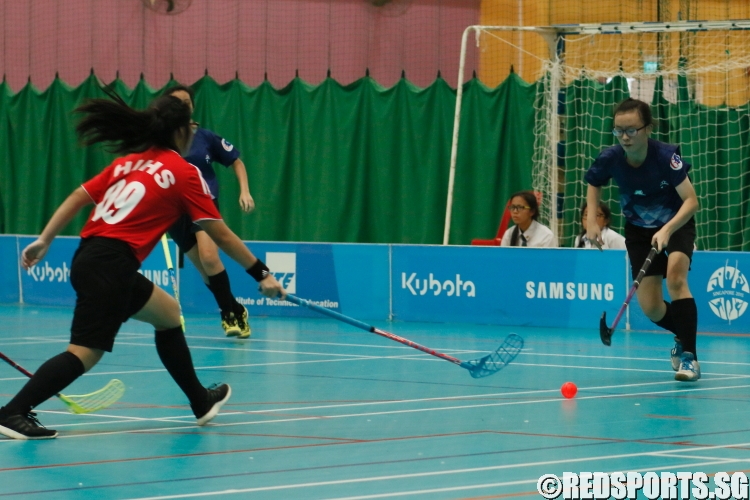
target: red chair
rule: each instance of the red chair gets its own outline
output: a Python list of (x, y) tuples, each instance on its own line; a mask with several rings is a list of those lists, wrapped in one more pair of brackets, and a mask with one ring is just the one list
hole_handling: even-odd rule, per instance
[[(494, 239), (473, 239), (470, 245), (485, 246), (500, 246), (502, 238), (508, 227), (511, 217), (510, 208), (510, 199), (506, 204), (506, 206), (498, 228), (497, 233)], [(541, 206), (543, 196), (541, 192), (534, 192), (539, 206)]]

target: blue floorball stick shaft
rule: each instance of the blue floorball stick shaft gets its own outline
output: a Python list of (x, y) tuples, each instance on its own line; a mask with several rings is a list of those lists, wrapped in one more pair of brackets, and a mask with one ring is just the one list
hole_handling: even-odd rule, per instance
[(382, 336), (452, 363), (468, 370), (472, 377), (480, 378), (492, 375), (507, 365), (516, 357), (523, 347), (524, 342), (522, 338), (515, 334), (510, 334), (496, 350), (484, 357), (469, 361), (462, 361), (456, 358), (439, 352), (394, 334), (375, 327), (327, 308), (319, 306), (305, 299), (300, 298), (292, 294), (287, 294), (286, 299), (290, 302), (310, 309), (366, 331)]

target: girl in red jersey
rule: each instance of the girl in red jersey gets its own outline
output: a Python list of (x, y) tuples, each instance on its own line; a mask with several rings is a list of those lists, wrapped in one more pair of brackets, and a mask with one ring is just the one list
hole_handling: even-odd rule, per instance
[(199, 425), (204, 425), (217, 415), (220, 408), (232, 394), (227, 383), (207, 390), (198, 380), (180, 322), (178, 305), (175, 299), (137, 272), (142, 262), (170, 226), (183, 214), (189, 214), (229, 256), (239, 263), (259, 282), (261, 292), (268, 297), (285, 296), (283, 288), (268, 271), (266, 267), (222, 221), (198, 169), (185, 161), (177, 151), (187, 151), (192, 140), (191, 109), (178, 98), (167, 96), (159, 97), (144, 111), (133, 110), (115, 95), (114, 100), (96, 99), (89, 101), (76, 110), (85, 116), (77, 126), (78, 135), (86, 145), (108, 142), (113, 152), (124, 154), (98, 175), (75, 190), (56, 211), (37, 240), (24, 248), (21, 264), (28, 269), (44, 257), (53, 239), (85, 205), (95, 204), (81, 234), (82, 239), (71, 264), (71, 282), (77, 294), (69, 346), (66, 351), (46, 361), (15, 397), (0, 409), (0, 433), (15, 439), (55, 438), (58, 432), (42, 427), (31, 410), (69, 385), (98, 362), (105, 352), (111, 352), (115, 337), (122, 323), (131, 317), (154, 325), (157, 351), (164, 366), (187, 397)]

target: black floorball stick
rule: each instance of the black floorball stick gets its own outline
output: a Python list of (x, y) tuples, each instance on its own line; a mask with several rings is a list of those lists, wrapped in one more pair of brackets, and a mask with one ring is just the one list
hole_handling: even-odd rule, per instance
[(603, 344), (609, 346), (611, 345), (611, 339), (615, 329), (620, 319), (624, 312), (639, 286), (640, 282), (646, 273), (658, 251), (656, 246), (653, 245), (648, 255), (630, 289), (628, 294), (611, 327), (607, 327), (606, 318), (606, 310), (602, 315), (600, 322), (600, 336)]
[(316, 305), (308, 300), (297, 297), (288, 293), (285, 299), (293, 303), (316, 311), (359, 328), (395, 341), (457, 365), (467, 370), (473, 378), (480, 378), (492, 375), (506, 366), (516, 357), (523, 347), (524, 343), (523, 339), (515, 334), (508, 335), (504, 342), (495, 351), (483, 357), (468, 361), (463, 361), (421, 345), (404, 338), (377, 328), (329, 309)]

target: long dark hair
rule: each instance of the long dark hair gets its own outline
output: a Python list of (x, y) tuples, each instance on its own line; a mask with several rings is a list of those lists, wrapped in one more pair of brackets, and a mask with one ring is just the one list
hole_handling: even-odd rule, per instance
[[(578, 243), (577, 248), (584, 248), (584, 238), (587, 232), (583, 227), (583, 215), (586, 210), (587, 206), (587, 201), (584, 201), (580, 209), (580, 213), (581, 223), (582, 229), (578, 237)], [(599, 209), (603, 212), (604, 216), (608, 221), (605, 227), (609, 228), (611, 223), (611, 210), (607, 204), (600, 200), (599, 205)]]
[(79, 138), (84, 145), (90, 145), (101, 142), (109, 143), (106, 150), (118, 154), (125, 154), (144, 151), (152, 147), (178, 150), (174, 138), (175, 133), (185, 127), (188, 134), (192, 115), (189, 106), (177, 97), (166, 95), (154, 99), (146, 110), (136, 110), (127, 105), (115, 92), (104, 89), (111, 99), (90, 99), (76, 109), (75, 113), (84, 115), (75, 128)]
[[(539, 209), (536, 194), (532, 191), (522, 191), (512, 194), (509, 199), (511, 201), (516, 197), (522, 197), (533, 212), (532, 220), (538, 220), (539, 214)], [(515, 226), (511, 235), (510, 246), (517, 246), (518, 239), (520, 230), (518, 226)]]

